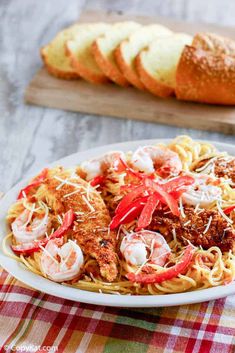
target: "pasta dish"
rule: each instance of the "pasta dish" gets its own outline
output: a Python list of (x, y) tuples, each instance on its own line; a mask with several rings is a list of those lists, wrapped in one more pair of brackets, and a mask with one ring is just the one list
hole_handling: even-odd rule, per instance
[(211, 143), (194, 141), (189, 136), (178, 136), (167, 145), (159, 144), (139, 147), (134, 152), (112, 151), (70, 168), (60, 166), (44, 169), (19, 192), (17, 199), (8, 210), (7, 221), (10, 230), (3, 240), (2, 248), (4, 253), (18, 261), (29, 270), (52, 281), (84, 290), (105, 293), (127, 295), (156, 295), (191, 291), (230, 284), (235, 278), (235, 158), (222, 151), (218, 151)]

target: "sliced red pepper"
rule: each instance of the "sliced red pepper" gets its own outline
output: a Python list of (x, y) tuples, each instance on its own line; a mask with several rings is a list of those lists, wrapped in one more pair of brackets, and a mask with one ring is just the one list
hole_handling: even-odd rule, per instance
[(93, 187), (95, 186), (104, 184), (106, 178), (104, 177), (106, 176), (99, 175), (101, 176), (97, 176), (90, 181), (90, 185)]
[[(182, 193), (186, 191), (186, 186), (193, 184), (195, 180), (190, 176), (181, 176), (170, 180), (170, 181), (160, 185), (165, 191), (169, 193), (176, 199), (178, 199), (182, 194)], [(135, 189), (138, 185), (134, 184), (128, 184), (130, 185), (125, 185), (121, 186), (121, 190), (124, 191), (130, 191), (130, 192)]]
[(128, 174), (141, 180), (145, 177), (146, 177), (146, 175), (142, 173), (136, 171), (129, 167), (125, 161), (124, 162), (122, 158), (120, 158), (119, 170), (117, 171), (126, 171), (127, 173)]
[(28, 195), (28, 194), (32, 188), (39, 185), (46, 179), (48, 172), (48, 168), (46, 168), (42, 170), (42, 171), (38, 176), (33, 179), (32, 183), (28, 184), (25, 188), (21, 189), (18, 195), (17, 200), (18, 200)]
[(165, 190), (175, 199), (178, 200), (181, 196), (187, 189), (187, 186), (192, 185), (195, 181), (195, 179), (193, 177), (189, 176), (180, 176), (182, 177), (178, 177), (173, 180), (170, 181), (165, 184), (162, 185)]
[(137, 186), (139, 185), (135, 184), (131, 183), (131, 184), (122, 185), (120, 186), (120, 190), (126, 192), (130, 192)]
[[(147, 194), (148, 201), (141, 213), (138, 223), (138, 230), (146, 227), (151, 223), (152, 215), (156, 207), (157, 201), (166, 204), (174, 215), (179, 216), (179, 210), (177, 201), (181, 195), (185, 190), (185, 186), (190, 185), (194, 182), (193, 178), (189, 176), (184, 176), (178, 177), (164, 184), (159, 184), (155, 182), (150, 178), (146, 176), (141, 176), (142, 180), (140, 185), (136, 186), (131, 185), (127, 187), (131, 190), (127, 195), (125, 195), (115, 210), (114, 225), (117, 219), (119, 220), (134, 206), (135, 200)], [(118, 220), (117, 222), (119, 226)]]
[(137, 198), (137, 197), (142, 196), (143, 193), (146, 189), (144, 185), (141, 185), (134, 188), (133, 189), (133, 190), (123, 197), (119, 204), (118, 205), (115, 211), (115, 215), (116, 214), (123, 211), (124, 210), (129, 206), (131, 202)]
[(138, 228), (136, 229), (137, 231), (141, 229), (146, 228), (151, 222), (153, 213), (155, 210), (159, 202), (159, 196), (157, 193), (153, 193), (155, 194), (149, 196), (147, 201), (142, 211), (138, 220)]
[(170, 192), (169, 194), (176, 200), (178, 200), (181, 196), (187, 189), (185, 188), (180, 188), (180, 189), (176, 191), (176, 190)]
[(65, 213), (64, 216), (63, 221), (61, 225), (49, 238), (51, 239), (58, 238), (62, 237), (65, 233), (71, 226), (73, 223), (75, 219), (75, 214), (73, 210), (71, 209)]
[(113, 167), (114, 171), (119, 172), (117, 173), (121, 173), (125, 171), (126, 169), (126, 164), (121, 157), (119, 158), (114, 162)]
[(123, 210), (114, 216), (110, 224), (110, 229), (112, 230), (118, 227), (119, 225), (128, 223), (136, 219), (141, 212), (148, 198), (148, 196), (147, 196), (136, 199), (131, 205), (128, 206)]
[(145, 179), (145, 183), (146, 187), (150, 187), (151, 188), (161, 196), (163, 201), (167, 204), (172, 213), (177, 216), (180, 214), (177, 201), (168, 193), (164, 190), (162, 186), (149, 179)]
[(71, 226), (73, 224), (75, 217), (75, 215), (72, 209), (65, 213), (63, 220), (63, 222), (59, 228), (52, 234), (47, 238), (37, 241), (33, 241), (33, 242), (29, 244), (25, 244), (13, 245), (11, 247), (13, 251), (17, 254), (21, 254), (28, 255), (40, 250), (40, 246), (45, 246), (49, 241), (49, 240), (57, 238), (61, 238)]
[(183, 187), (191, 185), (195, 182), (195, 179), (193, 177), (189, 176), (179, 176), (163, 184), (161, 184), (165, 191), (171, 193), (169, 192), (175, 191)]
[(235, 208), (235, 205), (231, 206), (223, 210), (223, 211), (226, 215), (231, 213)]
[(127, 278), (132, 282), (147, 284), (160, 283), (164, 281), (169, 280), (176, 277), (180, 274), (185, 273), (186, 268), (187, 269), (191, 262), (195, 249), (190, 245), (188, 245), (185, 249), (184, 253), (181, 259), (178, 263), (171, 267), (160, 273), (151, 274), (147, 274), (139, 273), (140, 274), (131, 273), (127, 274)]

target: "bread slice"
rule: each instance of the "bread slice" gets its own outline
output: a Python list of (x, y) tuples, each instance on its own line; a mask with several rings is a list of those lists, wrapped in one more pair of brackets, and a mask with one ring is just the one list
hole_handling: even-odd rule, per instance
[(101, 69), (100, 69), (95, 60), (91, 51), (91, 46), (93, 42), (96, 38), (110, 30), (111, 25), (104, 23), (94, 23), (92, 24), (88, 24), (75, 34), (72, 39), (68, 40), (65, 45), (67, 54), (70, 60), (71, 65), (76, 72), (84, 79), (93, 83), (103, 83), (108, 82), (108, 79)]
[(114, 82), (122, 86), (127, 86), (128, 82), (120, 70), (116, 62), (114, 53), (117, 46), (132, 33), (139, 29), (141, 25), (135, 22), (122, 22), (114, 24), (111, 29), (101, 36), (95, 40), (92, 46), (92, 51), (96, 61), (98, 65), (105, 75), (111, 79)]
[(179, 33), (174, 35), (155, 39), (147, 48), (142, 50), (136, 57), (136, 66), (140, 78), (145, 87), (153, 94), (160, 97), (167, 97), (174, 94), (175, 86), (175, 76), (177, 65), (184, 47), (186, 44), (190, 44), (192, 40), (191, 36), (183, 33)]
[(195, 35), (193, 39), (192, 46), (208, 51), (212, 52), (217, 55), (224, 54), (228, 55), (235, 56), (235, 41), (225, 37), (223, 37), (213, 33), (199, 33)]
[(161, 25), (155, 24), (151, 24), (153, 25), (144, 26), (139, 29), (135, 32), (131, 34), (128, 38), (122, 41), (115, 51), (115, 55), (116, 61), (121, 71), (125, 77), (131, 84), (140, 89), (144, 89), (144, 86), (139, 77), (136, 68), (135, 63), (135, 59), (138, 53), (143, 49), (149, 45), (155, 38), (167, 36), (172, 34), (171, 30)]
[(192, 46), (186, 46), (182, 54), (177, 68), (176, 77), (176, 94), (177, 98), (182, 100), (191, 101), (214, 104), (233, 105), (235, 104), (235, 57), (222, 54), (216, 55), (211, 52), (196, 48)]
[(49, 73), (56, 77), (64, 79), (77, 79), (79, 76), (77, 72), (70, 66), (70, 60), (66, 55), (64, 46), (66, 41), (72, 37), (83, 25), (75, 25), (65, 29), (57, 34), (55, 38), (47, 45), (41, 48), (41, 56), (47, 69)]

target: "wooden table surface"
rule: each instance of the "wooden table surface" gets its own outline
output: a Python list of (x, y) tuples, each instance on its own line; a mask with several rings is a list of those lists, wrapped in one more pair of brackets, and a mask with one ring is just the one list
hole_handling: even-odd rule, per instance
[(140, 14), (149, 14), (193, 21), (215, 22), (224, 25), (235, 25), (235, 2), (231, 0), (131, 0), (92, 0), (88, 1), (76, 0), (43, 0), (39, 1), (31, 0), (1, 0), (0, 5), (0, 177), (0, 190), (6, 191), (24, 176), (40, 168), (45, 164), (77, 151), (105, 144), (130, 140), (153, 138), (171, 137), (181, 134), (189, 134), (195, 138), (214, 140), (230, 143), (234, 142), (234, 136), (227, 136), (220, 134), (172, 127), (156, 124), (124, 120), (107, 117), (100, 117), (30, 106), (26, 106), (23, 102), (23, 95), (25, 87), (40, 66), (39, 48), (46, 43), (62, 28), (68, 25), (77, 19), (82, 8), (118, 10)]

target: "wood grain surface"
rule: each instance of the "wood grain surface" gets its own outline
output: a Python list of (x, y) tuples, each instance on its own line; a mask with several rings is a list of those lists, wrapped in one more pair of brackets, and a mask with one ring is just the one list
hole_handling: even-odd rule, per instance
[(42, 106), (86, 113), (96, 114), (100, 116), (106, 115), (112, 117), (118, 117), (128, 119), (140, 120), (148, 122), (155, 122), (183, 127), (223, 132), (229, 134), (235, 134), (235, 107), (212, 106), (179, 101), (174, 98), (163, 99), (158, 98), (147, 92), (143, 92), (131, 87), (125, 88), (112, 84), (94, 85), (82, 80), (73, 81), (61, 80), (50, 76), (45, 68), (40, 69), (27, 88), (25, 96), (25, 101), (31, 104)]
[(0, 190), (5, 192), (14, 184), (24, 176), (28, 175), (48, 163), (74, 152), (101, 145), (135, 139), (173, 137), (180, 134), (189, 134), (195, 138), (234, 143), (234, 136), (227, 136), (223, 134), (208, 132), (131, 120), (125, 120), (103, 116), (97, 117), (93, 115), (69, 112), (53, 109), (25, 105), (23, 99), (25, 88), (41, 65), (38, 49), (52, 39), (55, 34), (61, 29), (76, 21), (82, 9), (118, 11), (143, 15), (163, 16), (178, 20), (185, 20), (195, 22), (205, 22), (216, 23), (220, 25), (234, 26), (235, 1), (231, 0), (144, 0), (91, 1), (71, 0), (43, 0), (39, 1), (29, 0), (20, 1), (16, 0), (1, 0), (0, 5), (0, 144)]

